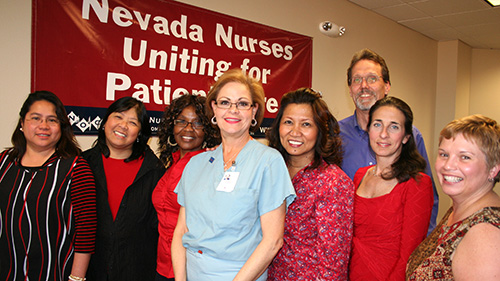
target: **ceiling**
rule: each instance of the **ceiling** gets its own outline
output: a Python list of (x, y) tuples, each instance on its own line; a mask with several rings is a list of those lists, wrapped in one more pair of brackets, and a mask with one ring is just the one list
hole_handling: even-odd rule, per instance
[(492, 7), (483, 0), (347, 0), (383, 16), (420, 33), (437, 41), (460, 40), (473, 48), (488, 49), (495, 49), (500, 50), (500, 7)]

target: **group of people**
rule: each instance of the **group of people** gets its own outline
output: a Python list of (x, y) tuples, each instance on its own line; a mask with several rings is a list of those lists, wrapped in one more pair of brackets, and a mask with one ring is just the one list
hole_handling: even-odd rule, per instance
[(493, 280), (500, 276), (500, 198), (492, 189), (500, 179), (500, 126), (491, 118), (475, 115), (453, 121), (441, 131), (435, 169), (444, 193), (451, 197), (453, 205), (436, 227), (437, 195), (421, 134), (413, 125), (413, 112), (405, 102), (388, 94), (390, 88), (389, 71), (384, 58), (365, 48), (354, 55), (347, 73), (349, 90), (356, 107), (354, 115), (338, 122), (319, 93), (309, 88), (301, 88), (283, 95), (274, 123), (266, 134), (268, 146), (252, 138), (251, 132), (257, 130), (264, 117), (264, 90), (259, 82), (236, 69), (225, 72), (211, 88), (206, 97), (185, 95), (173, 100), (165, 110), (158, 132), (159, 157), (148, 147), (151, 131), (143, 103), (131, 97), (120, 98), (108, 108), (93, 147), (82, 153), (78, 146), (62, 103), (52, 92), (40, 91), (30, 94), (20, 110), (19, 122), (12, 136), (13, 146), (0, 154), (0, 280), (56, 280), (60, 281), (109, 280), (403, 280)]

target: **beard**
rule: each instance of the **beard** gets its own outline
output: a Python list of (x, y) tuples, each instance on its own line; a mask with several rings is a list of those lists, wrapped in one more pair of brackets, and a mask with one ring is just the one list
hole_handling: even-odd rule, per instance
[[(377, 94), (373, 91), (367, 89), (363, 89), (357, 93), (356, 94), (355, 102), (356, 106), (359, 110), (366, 111), (370, 110), (371, 107), (376, 103), (377, 99)], [(361, 95), (365, 95), (367, 94), (371, 95), (371, 96), (368, 101), (366, 97), (364, 97), (362, 101), (361, 99)]]

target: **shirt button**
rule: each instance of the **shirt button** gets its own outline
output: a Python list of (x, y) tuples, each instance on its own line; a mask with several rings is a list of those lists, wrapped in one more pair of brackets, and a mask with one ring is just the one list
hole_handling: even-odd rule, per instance
[(374, 165), (373, 162), (369, 162), (369, 165)]

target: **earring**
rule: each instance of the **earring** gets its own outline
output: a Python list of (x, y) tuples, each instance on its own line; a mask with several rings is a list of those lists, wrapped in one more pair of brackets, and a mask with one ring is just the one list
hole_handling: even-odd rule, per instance
[(493, 181), (494, 183), (494, 178), (488, 178), (488, 181), (492, 183)]
[(139, 136), (136, 140), (137, 143), (141, 142), (140, 141)]
[(21, 131), (23, 131), (23, 128), (21, 127), (18, 129)]
[(177, 143), (173, 144), (170, 140), (170, 136), (168, 136), (167, 141), (168, 145), (173, 146), (171, 147), (177, 146)]
[(217, 125), (217, 121), (214, 115), (211, 119), (211, 123), (214, 125)]
[(254, 127), (256, 126), (258, 122), (257, 121), (254, 117), (251, 122), (251, 126)]
[(204, 141), (202, 145), (202, 149), (205, 149), (207, 145), (206, 141)]

